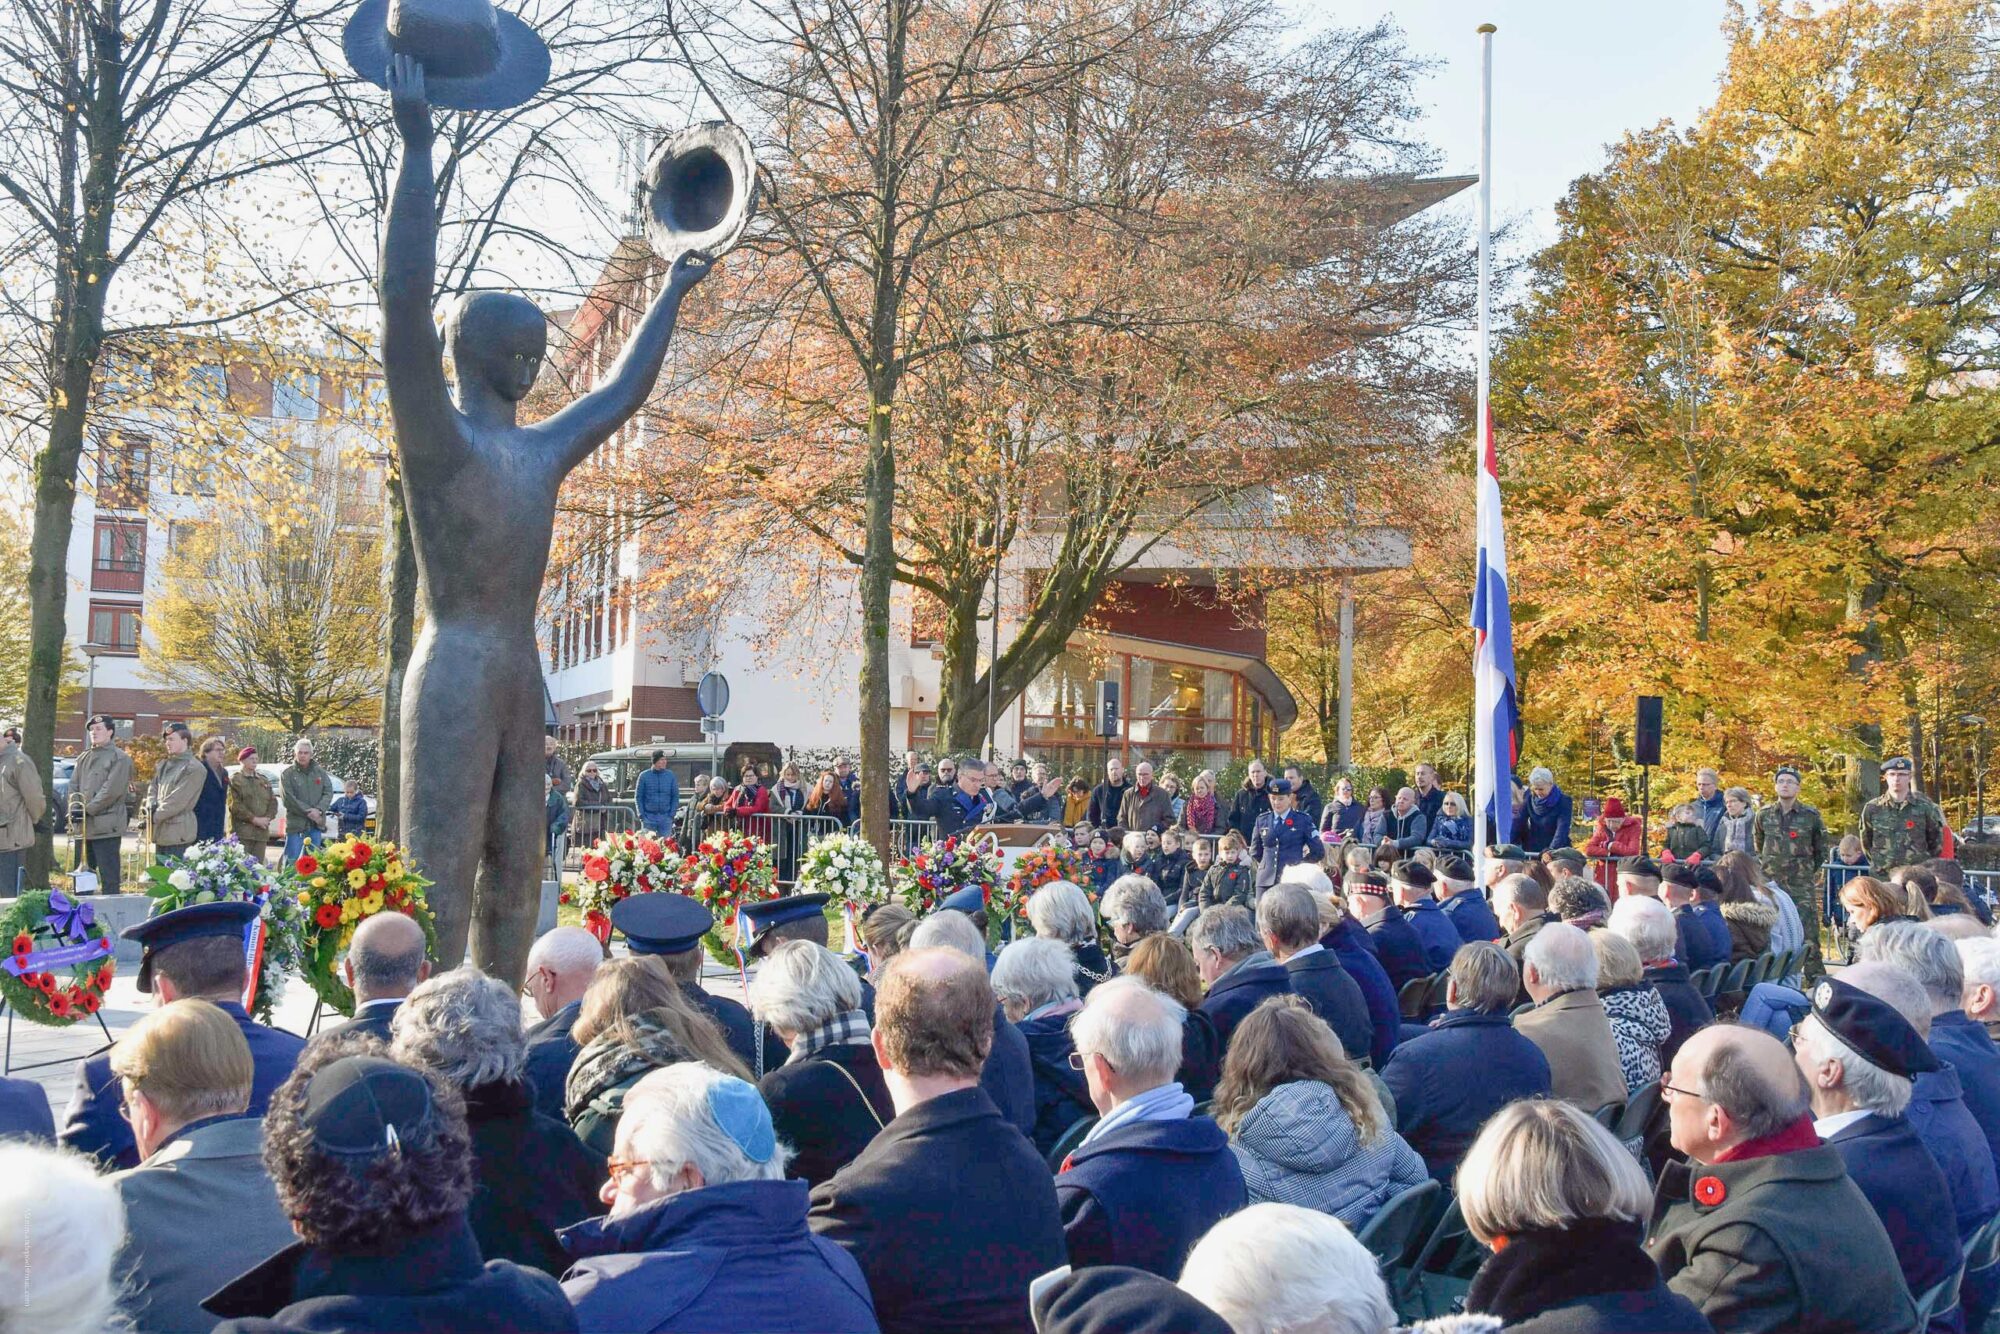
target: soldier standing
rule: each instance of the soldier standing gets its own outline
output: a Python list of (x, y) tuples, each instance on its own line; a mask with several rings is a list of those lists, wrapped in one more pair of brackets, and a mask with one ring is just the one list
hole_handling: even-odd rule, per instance
[(1882, 763), (1881, 772), (1887, 791), (1866, 804), (1861, 815), (1861, 839), (1871, 867), (1870, 874), (1883, 879), (1896, 868), (1942, 855), (1944, 822), (1940, 809), (1927, 798), (1913, 791), (1913, 765), (1909, 758), (1895, 757)]
[(1794, 901), (1804, 928), (1803, 971), (1808, 985), (1823, 972), (1820, 945), (1819, 888), (1830, 849), (1829, 837), (1819, 810), (1798, 800), (1801, 776), (1795, 767), (1783, 764), (1774, 773), (1775, 802), (1758, 812), (1753, 831), (1755, 852), (1767, 876), (1777, 881)]

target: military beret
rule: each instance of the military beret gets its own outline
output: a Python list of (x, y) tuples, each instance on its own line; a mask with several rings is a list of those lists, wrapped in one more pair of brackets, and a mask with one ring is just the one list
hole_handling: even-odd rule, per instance
[(1894, 772), (1913, 773), (1913, 766), (1911, 760), (1906, 757), (1892, 757), (1882, 762), (1880, 768), (1880, 773), (1884, 775)]
[(1487, 849), (1489, 856), (1502, 860), (1519, 861), (1525, 861), (1530, 860), (1530, 854), (1518, 845), (1509, 843), (1491, 846)]
[(1617, 864), (1617, 873), (1622, 876), (1657, 879), (1662, 878), (1662, 870), (1658, 863), (1648, 856), (1638, 855), (1622, 858)]
[(1080, 1270), (1059, 1271), (1036, 1281), (1030, 1290), (1033, 1322), (1037, 1334), (1230, 1334), (1229, 1324), (1198, 1300), (1165, 1279), (1140, 1269), (1101, 1264)]
[(1472, 862), (1464, 856), (1454, 855), (1445, 858), (1438, 863), (1436, 870), (1440, 879), (1456, 883), (1471, 884), (1476, 880), (1476, 873)]
[(1785, 764), (1777, 767), (1774, 773), (1774, 779), (1789, 776), (1795, 780), (1801, 780), (1800, 771), (1794, 766), (1790, 764)]
[(1343, 884), (1343, 889), (1349, 893), (1357, 893), (1383, 897), (1389, 897), (1389, 883), (1387, 878), (1379, 873), (1370, 871), (1348, 876)]
[(1818, 982), (1812, 994), (1812, 1013), (1836, 1039), (1869, 1062), (1887, 1072), (1905, 1078), (1941, 1068), (1925, 1040), (1895, 1007), (1863, 990), (1831, 977)]
[(1545, 855), (1545, 860), (1552, 865), (1559, 862), (1580, 868), (1584, 866), (1587, 860), (1580, 851), (1572, 847), (1550, 849)]
[(1695, 866), (1685, 863), (1676, 863), (1666, 867), (1661, 877), (1665, 883), (1685, 888), (1696, 888), (1699, 882)]
[(1398, 863), (1392, 867), (1389, 874), (1392, 881), (1413, 888), (1429, 891), (1436, 885), (1437, 877), (1431, 869), (1413, 858)]

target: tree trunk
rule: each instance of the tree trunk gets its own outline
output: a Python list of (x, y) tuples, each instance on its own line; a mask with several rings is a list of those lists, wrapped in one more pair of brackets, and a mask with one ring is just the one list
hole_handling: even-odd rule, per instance
[(891, 595), (894, 560), (893, 514), (895, 475), (891, 415), (894, 379), (883, 375), (871, 384), (865, 477), (866, 543), (861, 573), (863, 656), (860, 677), (861, 831), (887, 862), (890, 856), (889, 740), (890, 704), (888, 675)]
[(941, 750), (978, 755), (986, 730), (986, 697), (978, 670), (978, 593), (974, 592), (945, 608), (945, 623), (940, 653), (939, 742)]
[(413, 647), (417, 583), (414, 549), (399, 477), (390, 477), (387, 489), (389, 530), (385, 547), (386, 620), (387, 626), (384, 660), (383, 697), (377, 779), (379, 837), (390, 842), (400, 839), (400, 729), (403, 682)]
[[(1883, 659), (1882, 631), (1876, 612), (1885, 589), (1881, 579), (1851, 582), (1847, 595), (1846, 620), (1860, 628), (1851, 633), (1856, 646), (1846, 662), (1849, 675), (1862, 679)], [(1848, 729), (1854, 741), (1854, 752), (1847, 757), (1845, 789), (1850, 816), (1857, 819), (1862, 807), (1881, 791), (1879, 768), (1883, 739), (1879, 723), (1857, 722)]]

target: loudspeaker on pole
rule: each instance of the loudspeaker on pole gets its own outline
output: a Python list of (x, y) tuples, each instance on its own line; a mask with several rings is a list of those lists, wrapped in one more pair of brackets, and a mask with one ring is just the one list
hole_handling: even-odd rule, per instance
[(1634, 761), (1641, 765), (1656, 765), (1660, 763), (1663, 728), (1663, 698), (1656, 696), (1640, 696), (1637, 700), (1637, 708), (1634, 738)]

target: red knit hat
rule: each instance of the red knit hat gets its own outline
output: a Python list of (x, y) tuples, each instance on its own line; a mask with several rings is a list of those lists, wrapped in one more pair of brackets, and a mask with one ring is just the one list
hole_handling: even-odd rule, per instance
[(1613, 796), (1605, 800), (1602, 811), (1603, 815), (1608, 818), (1624, 818), (1627, 814), (1620, 797)]

